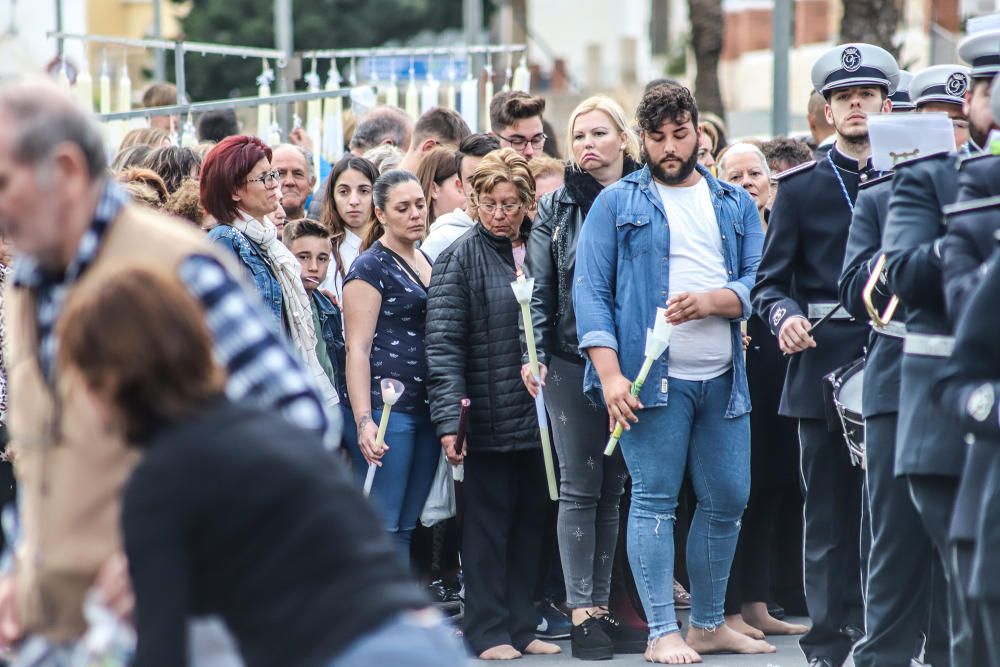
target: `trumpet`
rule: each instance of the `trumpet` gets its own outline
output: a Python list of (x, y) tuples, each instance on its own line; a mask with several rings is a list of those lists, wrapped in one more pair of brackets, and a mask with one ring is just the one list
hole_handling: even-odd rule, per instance
[(864, 287), (862, 293), (863, 302), (866, 310), (873, 324), (878, 328), (884, 328), (889, 325), (899, 304), (899, 300), (896, 294), (892, 296), (883, 313), (879, 313), (873, 302), (873, 294), (886, 263), (886, 256), (883, 252), (879, 257), (872, 269), (871, 274)]

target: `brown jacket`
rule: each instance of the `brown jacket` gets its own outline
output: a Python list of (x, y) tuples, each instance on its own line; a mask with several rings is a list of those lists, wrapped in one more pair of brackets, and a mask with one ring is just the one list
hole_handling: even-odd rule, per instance
[[(27, 289), (10, 288), (5, 313), (9, 343), (8, 372), (10, 391), (9, 425), (20, 496), (21, 538), (16, 555), (16, 579), (18, 612), (25, 632), (42, 634), (57, 642), (78, 638), (87, 627), (81, 610), (84, 598), (102, 564), (120, 547), (120, 491), (139, 455), (110, 433), (82, 398), (72, 378), (58, 376), (56, 396), (45, 381), (39, 365), (34, 295)], [(98, 255), (78, 284), (98, 282), (124, 265), (134, 264), (176, 272), (181, 260), (194, 253), (217, 255), (202, 234), (186, 224), (128, 204), (109, 227)]]

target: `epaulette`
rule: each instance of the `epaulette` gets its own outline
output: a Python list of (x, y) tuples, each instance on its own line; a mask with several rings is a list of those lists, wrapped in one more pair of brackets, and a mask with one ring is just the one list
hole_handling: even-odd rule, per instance
[(813, 160), (795, 166), (774, 175), (773, 177), (776, 181), (780, 181), (790, 176), (807, 171), (816, 166), (817, 162)]
[(953, 217), (967, 213), (987, 210), (1000, 206), (1000, 196), (989, 197), (953, 203), (944, 207), (942, 213), (948, 217)]
[(947, 151), (939, 151), (929, 154), (900, 161), (895, 164), (895, 169), (899, 169), (900, 167), (909, 166), (926, 160), (939, 158), (951, 155), (951, 152)]
[(983, 152), (961, 157), (959, 164), (960, 171), (966, 164), (976, 162), (986, 158), (999, 157), (989, 152)]
[(876, 184), (885, 182), (892, 179), (894, 172), (890, 171), (876, 178), (868, 180), (864, 182), (859, 184), (859, 191), (867, 188)]

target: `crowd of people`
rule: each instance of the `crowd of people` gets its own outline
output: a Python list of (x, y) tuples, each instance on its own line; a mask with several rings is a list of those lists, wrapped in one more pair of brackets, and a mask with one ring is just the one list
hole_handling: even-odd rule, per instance
[[(301, 129), (276, 146), (242, 133), (233, 112), (204, 113), (195, 148), (172, 145), (169, 117), (128, 133), (110, 157), (100, 127), (52, 83), (28, 80), (0, 87), (0, 280), (4, 281), (0, 418), (17, 482), (2, 483), (9, 564), (0, 582), (0, 640), (17, 666), (72, 666), (97, 648), (94, 608), (113, 611), (115, 637), (135, 632), (135, 646), (109, 665), (450, 665), (560, 653), (559, 638), (582, 661), (635, 653), (656, 664), (692, 664), (708, 653), (774, 653), (767, 636), (796, 634), (810, 667), (878, 667), (1000, 665), (1000, 591), (994, 581), (1000, 350), (992, 328), (1000, 283), (995, 137), (1000, 111), (1000, 30), (966, 36), (958, 63), (903, 73), (891, 54), (867, 43), (835, 46), (814, 63), (808, 137), (729, 140), (724, 121), (700, 110), (691, 90), (668, 78), (649, 82), (633, 114), (608, 95), (588, 97), (569, 114), (560, 156), (544, 98), (521, 91), (500, 91), (489, 104), (490, 132), (474, 133), (456, 111), (436, 106), (414, 119), (396, 107), (378, 106), (346, 124), (349, 153), (328, 165)], [(943, 149), (875, 168), (869, 120), (877, 114), (932, 114), (952, 126)], [(837, 393), (860, 368), (864, 391), (857, 407)], [(143, 99), (149, 107), (171, 104), (171, 86), (155, 83)], [(534, 283), (526, 312), (511, 290), (527, 277)], [(550, 429), (555, 467), (549, 470), (540, 429)], [(659, 357), (647, 343), (664, 330), (670, 343)], [(615, 426), (624, 431), (617, 449), (606, 445)], [(557, 478), (557, 503), (547, 493), (550, 474)], [(852, 406), (863, 429), (847, 429)]]

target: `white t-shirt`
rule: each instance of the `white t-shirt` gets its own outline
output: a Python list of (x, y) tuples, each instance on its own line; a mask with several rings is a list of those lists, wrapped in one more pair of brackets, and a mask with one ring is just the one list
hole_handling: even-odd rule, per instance
[[(667, 217), (670, 235), (669, 278), (669, 293), (671, 297), (682, 292), (703, 292), (724, 287), (728, 281), (721, 237), (707, 182), (702, 177), (695, 186), (687, 187), (671, 187), (656, 183)], [(732, 347), (730, 323), (725, 317), (710, 316), (700, 320), (690, 321), (674, 327), (668, 351), (668, 371), (670, 377), (686, 380), (699, 381), (711, 379), (725, 373), (732, 366)]]
[[(339, 248), (339, 261), (343, 262), (344, 275), (348, 273), (355, 259), (359, 256), (362, 238), (349, 229), (345, 229), (345, 236)], [(322, 282), (321, 287), (335, 293), (342, 306), (343, 302), (343, 279), (338, 268), (338, 257), (332, 256), (326, 279)]]

